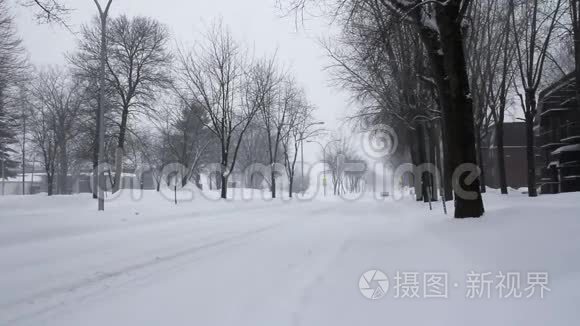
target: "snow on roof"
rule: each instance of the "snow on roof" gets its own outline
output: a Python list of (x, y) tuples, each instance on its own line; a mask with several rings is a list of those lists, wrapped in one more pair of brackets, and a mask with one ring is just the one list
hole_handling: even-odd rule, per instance
[(554, 155), (564, 152), (571, 152), (580, 151), (580, 144), (575, 144), (573, 145), (569, 145), (561, 147), (551, 153)]
[(571, 110), (573, 108), (560, 107), (558, 108), (551, 108), (542, 112), (540, 115), (541, 116), (547, 115), (548, 114), (552, 112), (559, 112)]
[(569, 180), (580, 179), (580, 175), (572, 175), (564, 177), (565, 180)]

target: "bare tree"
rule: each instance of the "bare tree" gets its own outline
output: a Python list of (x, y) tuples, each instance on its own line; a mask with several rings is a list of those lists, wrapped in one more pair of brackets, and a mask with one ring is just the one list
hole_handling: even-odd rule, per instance
[[(167, 48), (169, 35), (165, 27), (154, 19), (142, 17), (129, 18), (125, 16), (121, 16), (112, 20), (106, 31), (107, 57), (106, 63), (107, 81), (117, 95), (112, 100), (115, 107), (120, 107), (119, 128), (117, 136), (117, 145), (115, 157), (115, 175), (113, 185), (113, 192), (117, 191), (120, 187), (124, 156), (124, 147), (127, 134), (130, 116), (134, 114), (149, 114), (156, 97), (156, 92), (170, 87), (171, 83), (169, 73), (172, 57)], [(94, 59), (100, 57), (96, 55), (101, 48), (98, 41), (102, 26), (84, 26), (82, 32), (83, 38), (80, 45), (80, 52), (71, 59), (77, 66), (90, 65), (95, 65)]]
[(513, 9), (513, 3), (507, 3), (488, 0), (472, 2), (469, 13), (472, 22), (468, 38), (468, 47), (469, 51), (468, 61), (475, 108), (475, 118), (477, 135), (478, 161), (482, 171), (482, 192), (485, 192), (484, 163), (482, 148), (482, 141), (489, 138), (491, 123), (494, 127), (494, 139), (497, 150), (497, 165), (499, 173), (499, 182), (502, 193), (507, 194), (507, 182), (506, 178), (503, 128), (509, 90), (513, 77), (513, 63), (515, 47), (513, 42), (512, 25), (510, 20)]
[(182, 98), (195, 101), (208, 115), (206, 126), (215, 136), (219, 142), (221, 162), (221, 198), (227, 198), (228, 179), (234, 170), (238, 154), (243, 138), (258, 110), (255, 99), (248, 82), (248, 73), (249, 65), (246, 61), (245, 54), (239, 45), (233, 38), (230, 32), (218, 22), (207, 32), (204, 43), (199, 43), (187, 53), (181, 51), (180, 58), (181, 84), (178, 91)]
[(32, 90), (32, 103), (36, 113), (40, 118), (36, 121), (35, 132), (36, 145), (41, 151), (45, 161), (45, 168), (48, 174), (52, 168), (57, 170), (57, 193), (62, 194), (68, 193), (67, 179), (72, 159), (71, 154), (71, 144), (79, 133), (80, 115), (84, 100), (79, 83), (71, 79), (67, 73), (61, 69), (51, 68), (40, 73)]
[[(254, 164), (258, 164), (265, 165), (269, 164), (269, 153), (267, 149), (268, 143), (266, 133), (263, 127), (261, 119), (254, 119), (248, 128), (241, 143), (237, 165), (241, 171), (249, 171), (249, 168)], [(254, 171), (245, 177), (247, 177), (246, 184), (249, 187), (255, 189), (263, 189), (264, 183), (268, 183), (268, 178), (259, 171)]]
[(44, 168), (47, 179), (47, 190), (48, 196), (53, 196), (54, 179), (56, 168), (56, 163), (57, 149), (56, 138), (54, 130), (54, 119), (51, 112), (46, 107), (41, 107), (35, 110), (36, 113), (33, 117), (31, 125), (31, 139), (41, 157), (41, 164)]
[[(354, 188), (358, 187), (357, 183), (361, 181), (363, 176), (366, 171), (348, 171), (345, 164), (358, 163), (364, 162), (362, 159), (357, 153), (347, 139), (341, 138), (339, 141), (332, 143), (329, 147), (326, 154), (326, 163), (331, 174), (331, 179), (333, 187), (333, 191), (334, 195), (340, 195), (345, 193), (350, 190), (350, 185)], [(346, 184), (351, 181), (355, 181), (355, 184)]]
[[(311, 127), (322, 123), (314, 123), (312, 119), (312, 113), (313, 107), (307, 103), (305, 96), (301, 95), (296, 100), (289, 114), (288, 122), (288, 129), (282, 141), (284, 162), (289, 183), (289, 198), (293, 197), (294, 190), (305, 191), (307, 185), (305, 181), (306, 177), (299, 179), (299, 183), (300, 189), (295, 189), (296, 165), (299, 152), (302, 148), (303, 142), (308, 140), (316, 136), (320, 133), (320, 129), (311, 129)], [(302, 164), (301, 171), (303, 172), (304, 168)]]
[(562, 6), (562, 0), (550, 1), (542, 1), (538, 0), (517, 2), (509, 0), (514, 9), (511, 16), (516, 47), (516, 63), (519, 74), (519, 83), (524, 93), (518, 92), (526, 125), (527, 153), (527, 167), (528, 193), (530, 197), (537, 197), (536, 181), (534, 123), (537, 112), (537, 91), (541, 84), (550, 43), (557, 23), (563, 13)]
[[(387, 158), (391, 163), (408, 163), (409, 159), (416, 167), (428, 162), (445, 162), (439, 167), (443, 171), (445, 191), (443, 198), (449, 200), (453, 199), (451, 184), (450, 155), (444, 155), (444, 159), (435, 160), (434, 155), (441, 155), (440, 151), (430, 149), (439, 147), (442, 138), (441, 109), (437, 102), (436, 87), (431, 73), (427, 67), (427, 56), (424, 45), (417, 37), (415, 27), (403, 23), (400, 29), (388, 28), (399, 20), (380, 8), (380, 4), (374, 3), (365, 11), (355, 11), (349, 19), (339, 43), (332, 48), (327, 44), (323, 44), (335, 64), (331, 66), (333, 74), (338, 85), (351, 91), (354, 95), (354, 99), (361, 108), (360, 112), (352, 118), (365, 128), (386, 124), (396, 129), (399, 138), (400, 150)], [(415, 185), (422, 187), (416, 191), (418, 201), (426, 199), (427, 185), (429, 181), (426, 174)]]
[[(424, 46), (432, 73), (432, 79), (437, 88), (438, 103), (442, 113), (446, 151), (448, 155), (448, 170), (453, 171), (466, 164), (475, 165), (477, 161), (475, 142), (473, 106), (465, 55), (464, 32), (465, 17), (471, 0), (368, 0), (358, 1), (336, 0), (331, 12), (341, 14), (348, 20), (352, 17), (354, 12), (367, 11), (388, 13), (391, 23), (381, 28), (382, 33), (404, 23), (413, 25)], [(456, 174), (457, 180), (453, 180), (453, 184), (457, 185), (455, 193), (455, 216), (459, 218), (483, 216), (484, 209), (480, 191), (479, 177), (472, 182), (466, 182), (467, 174)], [(300, 9), (305, 7), (306, 0), (290, 1), (293, 8)], [(474, 195), (465, 196), (465, 192)]]
[(267, 142), (267, 150), (269, 157), (269, 164), (271, 167), (270, 182), (270, 186), (272, 198), (276, 198), (276, 181), (277, 173), (274, 168), (274, 165), (279, 162), (279, 153), (282, 141), (288, 128), (288, 120), (297, 95), (297, 90), (293, 81), (287, 77), (281, 77), (275, 69), (275, 61), (272, 59), (257, 64), (251, 77), (252, 89), (252, 96), (259, 110), (265, 130)]
[(65, 5), (62, 1), (58, 0), (24, 0), (20, 3), (24, 6), (27, 7), (35, 8), (35, 12), (36, 18), (39, 22), (44, 23), (52, 23), (54, 22), (68, 27), (67, 20), (71, 9)]

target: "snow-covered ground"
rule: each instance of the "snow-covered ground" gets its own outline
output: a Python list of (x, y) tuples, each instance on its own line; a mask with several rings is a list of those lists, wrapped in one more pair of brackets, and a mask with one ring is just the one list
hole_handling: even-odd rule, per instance
[[(178, 206), (153, 192), (146, 192), (139, 201), (127, 195), (107, 203), (106, 214), (96, 212), (96, 204), (87, 194), (48, 198), (44, 195), (0, 197), (0, 325), (402, 325), (578, 325), (580, 315), (580, 194), (566, 194), (530, 199), (516, 192), (504, 198), (493, 191), (485, 196), (487, 215), (482, 219), (456, 220), (444, 215), (439, 204), (430, 212), (427, 205), (408, 199), (379, 201), (369, 195), (355, 202), (325, 197), (307, 201), (240, 199), (225, 202), (212, 200), (213, 194), (187, 201), (181, 193)], [(389, 283), (372, 281), (368, 285), (372, 290), (382, 286), (388, 292), (376, 301), (365, 298), (361, 291), (361, 275), (370, 270), (379, 270), (387, 275)], [(545, 297), (540, 297), (539, 289), (528, 299), (527, 286), (539, 276), (547, 276)], [(501, 293), (502, 275), (509, 273), (512, 284)], [(445, 287), (434, 285), (432, 276), (446, 277)], [(522, 298), (506, 297), (509, 288), (512, 295), (522, 294)]]

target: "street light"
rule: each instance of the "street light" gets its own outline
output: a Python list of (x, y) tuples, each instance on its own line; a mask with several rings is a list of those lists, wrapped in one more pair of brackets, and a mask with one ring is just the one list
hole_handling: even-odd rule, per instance
[[(326, 150), (329, 145), (334, 142), (338, 142), (340, 140), (334, 140), (327, 142), (326, 145), (321, 145), (323, 144), (317, 141), (307, 141), (307, 143), (315, 143), (319, 145), (320, 145), (323, 150), (323, 164), (326, 164)], [(323, 188), (325, 198), (326, 196), (326, 167), (324, 167), (323, 170)]]
[(301, 150), (301, 177), (302, 195), (304, 196), (305, 192), (304, 177), (304, 133), (311, 127), (317, 125), (323, 125), (326, 123), (322, 121), (318, 122), (315, 122), (308, 125), (302, 130), (300, 134)]

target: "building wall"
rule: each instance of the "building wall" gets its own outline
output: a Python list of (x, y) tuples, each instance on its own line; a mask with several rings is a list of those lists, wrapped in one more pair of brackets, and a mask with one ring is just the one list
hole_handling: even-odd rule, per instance
[[(505, 154), (505, 159), (506, 179), (508, 187), (516, 189), (527, 185), (526, 156), (526, 147), (508, 147), (504, 148)], [(484, 156), (485, 156), (484, 165), (486, 184), (488, 187), (495, 188), (500, 188), (499, 175), (499, 170), (497, 164), (497, 148), (486, 149)]]
[[(521, 122), (506, 122), (504, 125), (504, 141), (505, 163), (507, 186), (516, 189), (527, 185), (527, 170), (525, 123)], [(495, 142), (495, 127), (490, 127), (489, 137), (484, 140), (484, 145), (482, 151), (484, 169), (486, 185), (492, 188), (500, 188), (499, 178), (498, 159), (497, 148)]]

